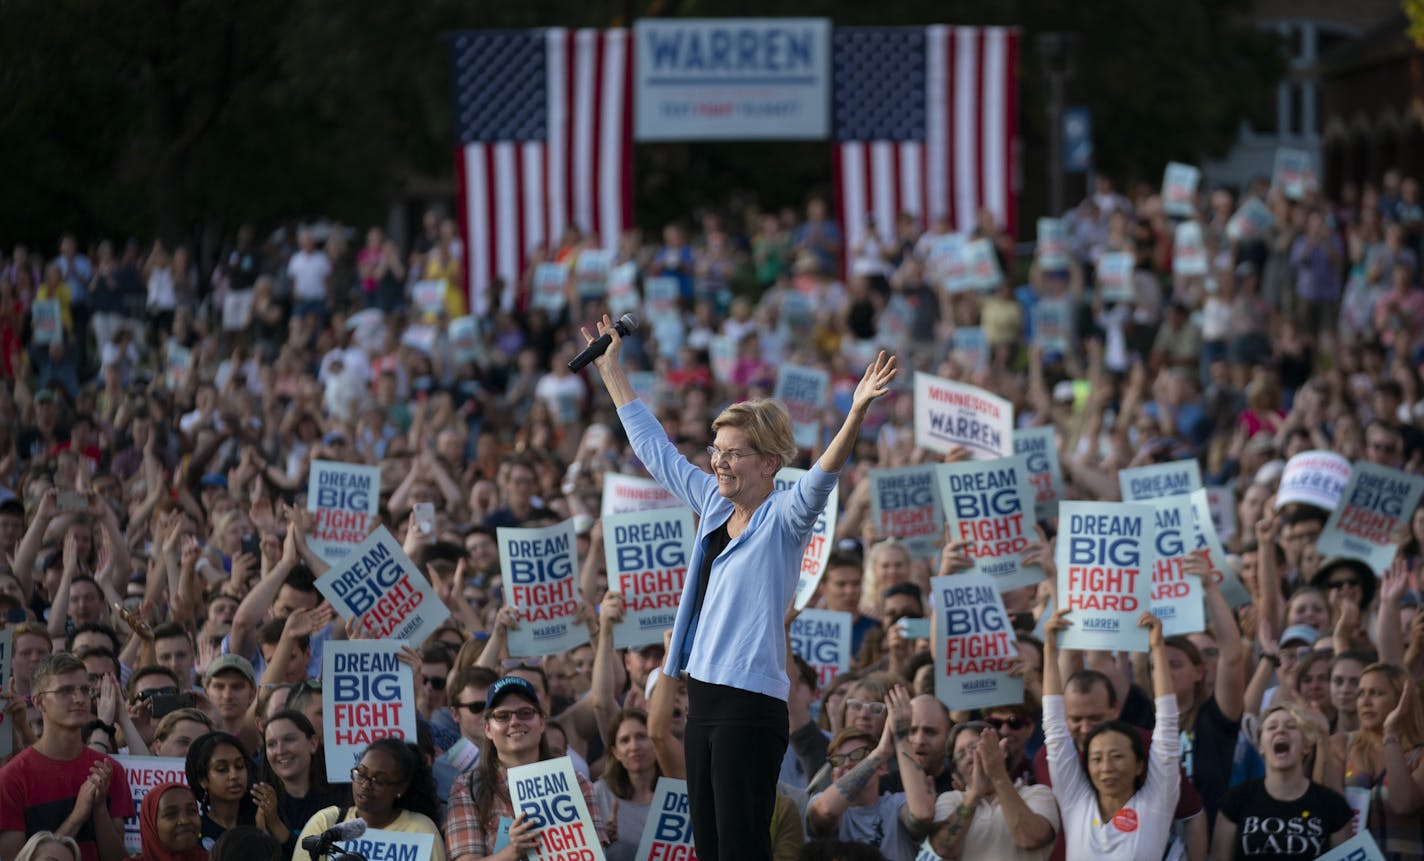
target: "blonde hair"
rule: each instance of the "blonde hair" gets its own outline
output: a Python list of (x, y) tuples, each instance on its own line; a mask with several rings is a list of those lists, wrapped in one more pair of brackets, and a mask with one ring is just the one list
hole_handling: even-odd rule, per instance
[(786, 409), (780, 402), (770, 399), (759, 399), (734, 404), (728, 407), (713, 421), (712, 428), (714, 434), (724, 426), (742, 430), (747, 436), (751, 446), (756, 452), (777, 458), (782, 468), (794, 461), (799, 451), (795, 443), (791, 419)]
[[(1424, 743), (1424, 706), (1421, 702), (1420, 694), (1416, 686), (1411, 693), (1410, 701), (1406, 706), (1405, 719), (1399, 733), (1402, 748), (1406, 751)], [(1389, 663), (1377, 662), (1366, 667), (1361, 674), (1361, 680), (1367, 674), (1378, 673), (1386, 677), (1398, 698), (1405, 696), (1405, 686), (1409, 679), (1409, 674), (1403, 668)]]
[(81, 854), (77, 843), (73, 838), (57, 834), (51, 831), (40, 831), (33, 834), (14, 857), (13, 861), (30, 861), (46, 843), (57, 843), (63, 846), (68, 850), (75, 861), (81, 861)]
[(1257, 726), (1257, 735), (1256, 744), (1259, 751), (1265, 721), (1275, 713), (1283, 711), (1288, 713), (1296, 720), (1303, 737), (1306, 755), (1312, 751), (1319, 740), (1316, 724), (1299, 705), (1293, 702), (1277, 702), (1271, 706), (1263, 713)]

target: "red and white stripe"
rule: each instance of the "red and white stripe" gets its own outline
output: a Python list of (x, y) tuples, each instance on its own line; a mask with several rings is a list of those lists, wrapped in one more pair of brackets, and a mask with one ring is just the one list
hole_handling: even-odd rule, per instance
[[(457, 159), (461, 215), (465, 224), (470, 306), (475, 314), (487, 313), (495, 302), (508, 308), (530, 251), (541, 244), (556, 244), (570, 225), (598, 236), (604, 248), (615, 249), (620, 233), (631, 225), (632, 89), (630, 42), (627, 29), (550, 29), (546, 30), (547, 136), (542, 142), (477, 142), (464, 146)], [(507, 285), (502, 297), (490, 295), (497, 280)]]
[(1016, 216), (1013, 166), (1017, 107), (1016, 69), (1019, 31), (1007, 27), (971, 28), (936, 25), (927, 27), (926, 133), (924, 141), (858, 141), (838, 143), (835, 155), (835, 184), (848, 254), (865, 239), (867, 216), (873, 216), (881, 239), (892, 241), (895, 221), (902, 212), (915, 215), (924, 229), (937, 216), (947, 216), (952, 227), (959, 232), (973, 231), (979, 210), (987, 209), (1012, 232)]

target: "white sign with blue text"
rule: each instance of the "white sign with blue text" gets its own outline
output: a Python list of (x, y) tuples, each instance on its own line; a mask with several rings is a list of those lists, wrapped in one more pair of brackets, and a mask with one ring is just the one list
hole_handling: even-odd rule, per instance
[(614, 627), (614, 648), (626, 648), (661, 643), (663, 632), (671, 629), (683, 590), (690, 550), (695, 535), (693, 514), (687, 507), (627, 513), (603, 517), (603, 531), (608, 589), (622, 594), (625, 616)]
[(391, 640), (330, 641), (323, 650), (323, 738), (328, 779), (334, 783), (349, 783), (351, 770), (371, 743), (381, 738), (392, 737), (414, 741), (418, 731), (412, 668), (399, 660), (402, 643)]
[(498, 527), (497, 541), (504, 587), (510, 604), (519, 611), (519, 627), (508, 631), (509, 655), (517, 657), (542, 656), (561, 653), (589, 641), (588, 629), (574, 618), (582, 605), (578, 590), (578, 563), (573, 520), (566, 520), (553, 526), (534, 528)]
[(996, 584), (990, 575), (966, 573), (935, 577), (930, 582), (936, 629), (935, 655), (935, 696), (951, 710), (970, 710), (1023, 703), (1023, 681), (1011, 676), (1018, 654), (1015, 634)]

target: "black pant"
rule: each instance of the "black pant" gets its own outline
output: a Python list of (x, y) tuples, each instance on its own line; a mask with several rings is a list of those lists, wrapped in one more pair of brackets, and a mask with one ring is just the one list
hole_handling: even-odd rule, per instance
[(689, 710), (685, 734), (686, 764), (694, 840), (699, 861), (771, 861), (770, 824), (776, 801), (776, 785), (788, 741), (789, 720), (784, 700), (736, 688), (700, 682), (688, 676)]

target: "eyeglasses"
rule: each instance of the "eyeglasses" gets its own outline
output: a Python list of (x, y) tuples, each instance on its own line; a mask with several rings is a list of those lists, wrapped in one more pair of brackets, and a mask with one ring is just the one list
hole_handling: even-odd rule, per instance
[(1020, 731), (1028, 726), (1028, 721), (1017, 715), (1006, 718), (1000, 718), (988, 717), (984, 718), (985, 722), (992, 726), (996, 731), (1006, 729), (1010, 731)]
[(1360, 580), (1353, 578), (1329, 581), (1327, 585), (1328, 590), (1332, 591), (1347, 588), (1359, 588), (1361, 584)]
[(737, 449), (732, 449), (724, 451), (714, 446), (707, 446), (706, 450), (711, 461), (715, 462), (720, 459), (724, 459), (728, 462), (734, 464), (743, 457), (748, 457), (753, 455), (757, 452)]
[(482, 714), (486, 707), (486, 701), (476, 701), (465, 703), (454, 703), (451, 708), (457, 712), (461, 710), (466, 710), (472, 715)]
[(367, 784), (378, 789), (388, 789), (397, 786), (399, 782), (384, 778), (375, 777), (360, 767), (351, 769), (350, 776), (353, 784), (358, 783)]
[(887, 708), (884, 703), (862, 701), (854, 699), (846, 699), (845, 706), (847, 712), (859, 712), (863, 711), (873, 716), (878, 716), (886, 713)]
[(95, 693), (95, 688), (90, 685), (66, 685), (51, 690), (37, 692), (40, 694), (53, 694), (63, 698), (74, 698), (77, 696), (82, 699), (91, 699)]
[(870, 746), (865, 746), (845, 754), (834, 754), (827, 757), (827, 761), (834, 767), (839, 767), (845, 764), (859, 762), (864, 759), (870, 752)]
[(446, 685), (446, 679), (443, 677), (422, 676), (423, 683), (437, 691), (443, 691)]
[(541, 713), (535, 708), (526, 706), (518, 709), (489, 712), (486, 718), (494, 725), (506, 725), (515, 719), (526, 723), (535, 719)]

